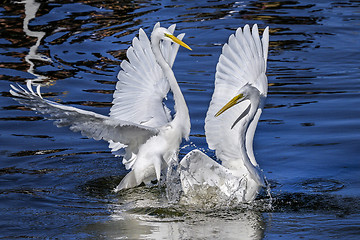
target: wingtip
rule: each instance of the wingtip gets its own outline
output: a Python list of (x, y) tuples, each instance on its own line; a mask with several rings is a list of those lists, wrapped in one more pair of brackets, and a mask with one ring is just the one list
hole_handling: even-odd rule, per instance
[(255, 30), (257, 33), (258, 29), (258, 25), (256, 24), (254, 24), (252, 28), (253, 33)]
[(183, 40), (183, 39), (185, 35), (185, 33), (182, 33), (177, 36), (177, 37), (179, 40)]
[(243, 32), (248, 31), (250, 31), (250, 27), (249, 24), (246, 24), (243, 28)]
[(160, 27), (160, 22), (157, 22), (154, 26), (153, 30), (154, 30)]
[(176, 27), (176, 24), (172, 24), (172, 25), (168, 27), (168, 29), (173, 35)]
[(10, 91), (15, 90), (13, 91), (18, 91), (18, 87), (17, 89), (13, 84), (10, 84), (10, 89), (11, 87)]
[(263, 34), (264, 36), (264, 34), (269, 35), (269, 26), (268, 26), (264, 29)]

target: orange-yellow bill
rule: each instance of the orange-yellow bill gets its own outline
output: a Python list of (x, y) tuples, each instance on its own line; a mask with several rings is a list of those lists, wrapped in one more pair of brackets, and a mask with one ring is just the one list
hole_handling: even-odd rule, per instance
[(215, 114), (215, 117), (217, 117), (227, 110), (232, 107), (238, 103), (242, 100), (243, 100), (244, 96), (243, 94), (240, 94), (238, 95), (233, 98), (223, 107)]
[(190, 50), (192, 50), (188, 45), (173, 35), (167, 34), (165, 32), (165, 36), (171, 39), (176, 43)]

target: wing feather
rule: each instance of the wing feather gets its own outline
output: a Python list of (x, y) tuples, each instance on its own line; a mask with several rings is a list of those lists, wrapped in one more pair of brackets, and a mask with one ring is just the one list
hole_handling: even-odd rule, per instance
[[(139, 37), (134, 38), (131, 46), (127, 51), (127, 56), (128, 60), (124, 60), (121, 64), (122, 69), (118, 75), (118, 81), (114, 95), (113, 105), (110, 111), (110, 118), (124, 120), (151, 127), (159, 127), (171, 121), (171, 117), (168, 108), (163, 104), (163, 100), (167, 95), (170, 88), (167, 80), (161, 68), (157, 62), (151, 48), (150, 40), (142, 29), (139, 29)], [(179, 46), (168, 41), (163, 41), (161, 44), (161, 49), (164, 57), (171, 67), (173, 65)], [(168, 28), (171, 33), (175, 30), (175, 24)], [(182, 39), (185, 34), (180, 34), (177, 38)], [(155, 24), (155, 30), (161, 24)]]
[[(258, 31), (257, 25), (254, 25), (251, 32), (249, 26), (245, 25), (243, 29), (239, 27), (229, 38), (228, 43), (224, 45), (216, 70), (215, 81), (215, 88), (205, 121), (205, 128), (206, 138), (210, 149), (215, 149), (217, 157), (223, 161), (241, 158), (239, 147), (241, 124), (237, 124), (232, 128), (234, 122), (248, 109), (250, 103), (249, 99), (238, 104), (229, 111), (224, 113), (221, 119), (214, 116), (227, 102), (235, 96), (239, 90), (246, 84), (250, 84), (258, 89), (262, 95), (266, 96), (267, 92), (266, 63), (269, 38), (268, 28), (265, 29), (261, 41)], [(253, 132), (254, 128), (248, 131)]]
[[(132, 46), (127, 50), (127, 55), (128, 61), (124, 60), (120, 65), (122, 69), (118, 75), (118, 81), (116, 85), (116, 90), (113, 96), (113, 105), (110, 111), (110, 118), (124, 120), (151, 127), (160, 127), (171, 121), (170, 111), (163, 102), (169, 91), (170, 87), (160, 66), (156, 61), (152, 50), (150, 41), (143, 29), (139, 29), (139, 36), (134, 38), (132, 42)], [(165, 59), (172, 68), (179, 48), (179, 44), (173, 44), (168, 41), (162, 41), (160, 47)], [(110, 140), (109, 145), (115, 155), (124, 155), (122, 149), (125, 145)], [(174, 24), (167, 29), (172, 33), (174, 32), (176, 25)], [(160, 27), (160, 22), (154, 25), (154, 29)], [(177, 38), (182, 39), (185, 34), (180, 34)]]
[(121, 120), (115, 120), (103, 115), (69, 106), (67, 106), (42, 98), (38, 88), (36, 94), (32, 89), (30, 80), (28, 83), (28, 91), (20, 86), (18, 88), (12, 85), (10, 92), (18, 102), (36, 111), (46, 115), (48, 119), (55, 120), (55, 125), (62, 127), (68, 126), (72, 131), (76, 132), (80, 131), (83, 135), (96, 140), (102, 140), (119, 142), (125, 145), (129, 146), (133, 149), (137, 149), (142, 144), (146, 142), (149, 138), (159, 133), (158, 129), (144, 126)]

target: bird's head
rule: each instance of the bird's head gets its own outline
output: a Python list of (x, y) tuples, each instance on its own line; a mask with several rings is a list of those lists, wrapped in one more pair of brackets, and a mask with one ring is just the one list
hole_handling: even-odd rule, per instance
[(218, 111), (215, 115), (216, 118), (227, 110), (241, 102), (247, 99), (250, 99), (250, 101), (252, 97), (259, 97), (260, 95), (260, 93), (258, 89), (254, 87), (250, 84), (245, 84), (237, 93), (235, 97), (234, 97)]
[(155, 29), (152, 34), (152, 38), (155, 37), (161, 39), (165, 41), (170, 41), (179, 44), (179, 45), (184, 47), (190, 50), (192, 50), (188, 45), (181, 40), (176, 37), (167, 29), (162, 27), (159, 27)]

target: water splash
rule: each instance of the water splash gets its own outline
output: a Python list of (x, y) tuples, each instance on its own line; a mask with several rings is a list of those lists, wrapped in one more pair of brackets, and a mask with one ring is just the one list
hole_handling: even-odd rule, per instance
[(178, 161), (171, 161), (168, 167), (166, 175), (166, 195), (169, 202), (170, 203), (178, 203), (183, 193), (181, 185), (181, 182), (179, 169), (179, 165)]
[[(250, 186), (246, 177), (236, 177), (228, 170), (220, 165), (217, 164), (215, 160), (209, 158), (197, 150), (188, 155), (180, 163), (176, 161), (171, 162), (167, 170), (166, 177), (166, 194), (169, 204), (178, 204), (188, 206), (195, 206), (200, 209), (229, 208), (236, 207), (247, 201), (246, 195)], [(260, 191), (265, 193), (265, 198), (263, 193), (261, 197), (266, 199), (265, 203), (267, 204), (266, 209), (272, 209), (272, 199), (270, 191), (270, 184), (266, 180), (266, 189)], [(198, 171), (198, 169), (203, 169), (203, 171)]]

